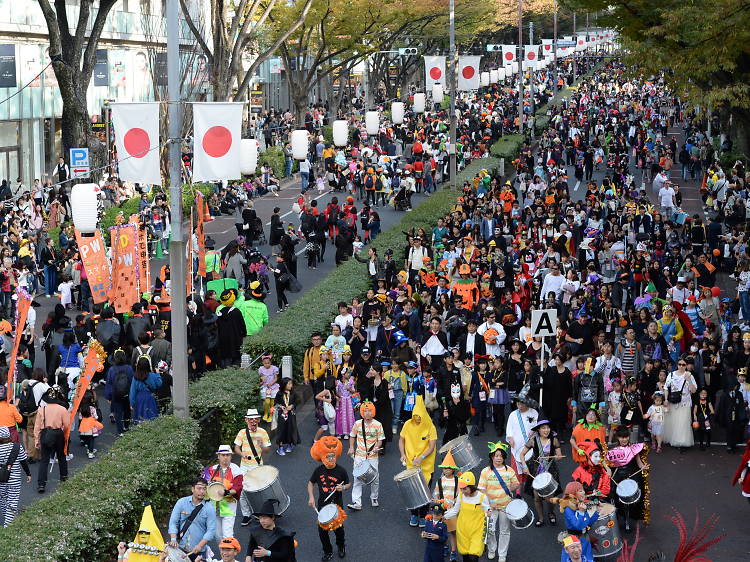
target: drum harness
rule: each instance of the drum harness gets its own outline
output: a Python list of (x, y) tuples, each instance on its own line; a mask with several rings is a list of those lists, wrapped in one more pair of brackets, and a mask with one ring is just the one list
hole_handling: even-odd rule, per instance
[[(376, 440), (368, 449), (366, 439), (366, 431), (365, 422), (364, 418), (361, 419), (362, 431), (362, 438), (365, 450), (365, 461), (368, 460), (369, 456), (378, 441)], [(355, 453), (356, 455), (356, 448)]]
[(251, 436), (249, 429), (245, 427), (246, 436), (252, 452), (252, 455), (256, 462), (259, 467), (262, 463), (262, 458), (259, 456), (255, 447), (254, 442)]

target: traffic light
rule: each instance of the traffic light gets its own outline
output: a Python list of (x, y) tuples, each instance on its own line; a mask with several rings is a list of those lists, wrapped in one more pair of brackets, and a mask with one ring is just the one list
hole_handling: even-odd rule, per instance
[(399, 48), (398, 51), (400, 56), (406, 56), (417, 55), (418, 53), (418, 49), (416, 48)]
[(489, 52), (497, 52), (502, 51), (502, 45), (491, 44), (487, 44), (489, 45), (486, 45), (486, 51)]

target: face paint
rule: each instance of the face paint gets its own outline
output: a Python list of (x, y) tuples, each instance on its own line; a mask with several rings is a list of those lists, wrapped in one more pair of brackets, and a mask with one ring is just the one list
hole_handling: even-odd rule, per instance
[(600, 464), (601, 460), (601, 454), (599, 451), (595, 451), (591, 453), (590, 458), (592, 465), (596, 465)]

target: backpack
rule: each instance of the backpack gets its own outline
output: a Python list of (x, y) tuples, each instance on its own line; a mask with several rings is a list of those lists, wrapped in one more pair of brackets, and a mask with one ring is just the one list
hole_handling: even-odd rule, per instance
[(128, 397), (130, 388), (130, 381), (126, 369), (120, 368), (117, 372), (114, 377), (112, 385), (113, 391), (113, 398), (118, 399), (124, 399)]
[(391, 179), (391, 188), (395, 191), (399, 189), (400, 185), (400, 176), (398, 175), (394, 175)]
[(27, 416), (37, 411), (38, 409), (38, 404), (35, 398), (33, 388), (38, 381), (34, 381), (34, 384), (29, 383), (23, 392), (20, 399), (18, 408), (20, 413)]
[(370, 189), (374, 187), (373, 177), (371, 174), (367, 174), (365, 178), (365, 180), (364, 184), (366, 189)]

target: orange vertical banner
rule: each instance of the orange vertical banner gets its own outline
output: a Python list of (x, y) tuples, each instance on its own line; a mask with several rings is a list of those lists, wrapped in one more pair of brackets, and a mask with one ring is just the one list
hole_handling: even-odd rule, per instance
[(88, 347), (88, 351), (84, 361), (84, 367), (82, 372), (78, 379), (74, 396), (72, 408), (70, 414), (70, 423), (65, 433), (66, 444), (65, 449), (66, 455), (68, 450), (68, 445), (71, 427), (74, 425), (74, 420), (79, 408), (83, 397), (90, 384), (95, 372), (103, 370), (104, 365), (100, 356), (104, 354), (100, 343), (93, 341)]
[(197, 190), (195, 202), (197, 222), (196, 227), (196, 231), (198, 250), (198, 275), (204, 278), (206, 274), (205, 253), (206, 255), (205, 243), (204, 216), (202, 211), (203, 207), (203, 194)]
[(92, 296), (93, 303), (102, 303), (107, 301), (112, 288), (112, 277), (109, 262), (107, 258), (105, 245), (99, 229), (91, 236), (84, 236), (76, 229), (75, 234), (80, 256), (86, 273)]
[[(193, 277), (194, 270), (193, 263), (193, 243), (192, 230), (191, 235), (186, 245), (186, 294), (188, 297), (192, 295)], [(190, 222), (191, 226), (193, 222), (193, 212), (191, 208)]]
[(28, 313), (32, 299), (31, 295), (22, 287), (16, 288), (17, 302), (17, 318), (13, 348), (8, 363), (8, 373), (7, 386), (8, 390), (6, 400), (12, 402), (15, 388), (14, 379), (17, 358), (21, 337), (25, 327)]
[(122, 225), (110, 227), (112, 270), (112, 288), (110, 300), (117, 313), (129, 312), (133, 304), (140, 300), (137, 283), (138, 274), (137, 269), (138, 259), (136, 249), (136, 244), (138, 236), (137, 226), (130, 223)]
[(138, 279), (139, 293), (150, 293), (151, 289), (150, 260), (148, 246), (148, 235), (146, 227), (140, 223), (139, 215), (133, 214), (130, 218), (129, 222), (133, 224), (137, 225), (138, 231), (137, 249), (138, 263), (137, 271), (138, 275)]

